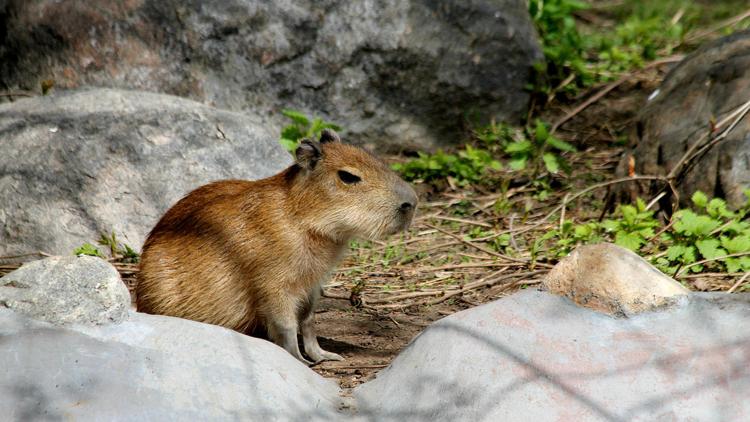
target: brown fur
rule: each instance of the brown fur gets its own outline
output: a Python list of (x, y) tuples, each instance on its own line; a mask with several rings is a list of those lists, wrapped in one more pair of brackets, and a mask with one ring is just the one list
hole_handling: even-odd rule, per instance
[[(338, 262), (352, 237), (372, 238), (406, 229), (411, 220), (416, 202), (414, 191), (377, 159), (361, 149), (340, 143), (334, 132), (326, 132), (321, 139), (324, 143), (306, 142), (297, 152), (297, 163), (274, 176), (256, 181), (228, 180), (215, 182), (196, 189), (168, 210), (149, 235), (143, 249), (137, 292), (138, 311), (180, 317), (217, 325), (248, 333), (257, 328), (266, 329), (273, 340), (303, 361), (296, 344), (297, 329), (301, 327), (307, 353), (313, 360), (341, 358), (318, 347), (312, 328), (312, 314), (322, 284)], [(360, 177), (361, 182), (346, 184), (339, 175), (341, 170)], [(407, 203), (413, 206), (405, 211), (399, 207)]]

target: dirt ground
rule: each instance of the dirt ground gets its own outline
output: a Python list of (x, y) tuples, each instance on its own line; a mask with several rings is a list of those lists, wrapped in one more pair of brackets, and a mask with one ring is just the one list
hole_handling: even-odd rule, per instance
[(336, 379), (342, 388), (352, 388), (375, 377), (378, 371), (387, 366), (402, 349), (430, 323), (443, 317), (472, 306), (467, 303), (437, 305), (428, 309), (379, 312), (353, 308), (346, 300), (323, 298), (316, 316), (319, 342), (324, 349), (341, 354), (346, 360), (338, 362), (324, 362), (313, 367), (315, 371), (326, 377)]

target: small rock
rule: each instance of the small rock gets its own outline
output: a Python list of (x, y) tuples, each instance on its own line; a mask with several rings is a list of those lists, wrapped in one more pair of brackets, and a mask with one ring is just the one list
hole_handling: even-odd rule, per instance
[(666, 276), (641, 257), (629, 250), (609, 243), (580, 246), (557, 264), (546, 277), (543, 284), (550, 292), (567, 297), (579, 305), (612, 315), (627, 316), (642, 312), (655, 310), (675, 303), (677, 297), (687, 295), (690, 291), (671, 278)]
[(38, 320), (56, 324), (101, 324), (122, 322), (130, 306), (130, 296), (117, 271), (112, 265), (99, 258), (87, 256), (57, 256), (27, 263), (20, 268), (0, 278), (0, 307), (4, 307)]

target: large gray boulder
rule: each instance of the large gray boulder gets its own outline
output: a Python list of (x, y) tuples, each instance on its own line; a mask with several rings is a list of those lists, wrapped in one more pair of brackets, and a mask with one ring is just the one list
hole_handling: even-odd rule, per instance
[(100, 234), (114, 232), (126, 243), (138, 251), (148, 232), (170, 206), (191, 190), (210, 181), (228, 178), (254, 179), (272, 175), (291, 163), (291, 156), (278, 145), (278, 136), (258, 117), (219, 110), (188, 100), (166, 95), (108, 89), (94, 89), (0, 104), (0, 138), (2, 145), (0, 166), (0, 255), (39, 251), (57, 254), (69, 254), (84, 242), (98, 239)]
[[(669, 72), (662, 84), (646, 104), (637, 123), (632, 154), (635, 159), (636, 173), (648, 175), (666, 175), (681, 159), (690, 146), (711, 129), (711, 122), (720, 121), (750, 99), (750, 30), (745, 30), (707, 44), (687, 57)], [(693, 192), (699, 190), (705, 193), (726, 198), (732, 207), (742, 205), (746, 200), (742, 192), (750, 185), (750, 115), (746, 115), (722, 142), (697, 159), (678, 187), (683, 202), (688, 202)], [(622, 176), (628, 172), (629, 158), (625, 156), (618, 170)], [(626, 188), (634, 194), (643, 195), (649, 188), (635, 189), (636, 185), (631, 184)], [(654, 182), (654, 187), (663, 188), (663, 184)]]
[(338, 419), (341, 402), (336, 384), (319, 376), (276, 345), (215, 326), (174, 318), (131, 313), (127, 320), (118, 325), (56, 327), (30, 319), (0, 307), (0, 411), (3, 420), (15, 421), (62, 420), (93, 421), (111, 420), (124, 421), (325, 421)]
[(724, 294), (695, 294), (681, 298), (679, 305), (661, 312), (639, 314), (630, 318), (615, 318), (577, 306), (568, 299), (533, 290), (526, 290), (503, 299), (449, 316), (429, 326), (375, 380), (356, 387), (354, 395), (361, 420), (394, 421), (514, 420), (521, 421), (664, 421), (669, 420), (750, 421), (750, 366), (747, 361), (750, 356), (750, 297)]
[(118, 272), (114, 267), (102, 259), (89, 256), (57, 256), (26, 263), (20, 268), (0, 278), (0, 308), (5, 307), (35, 319), (55, 324), (95, 324), (116, 323), (122, 321), (126, 316), (131, 303), (131, 297)]
[(524, 0), (388, 0), (384, 1), (304, 0), (263, 1), (259, 0), (148, 0), (131, 2), (42, 0), (38, 1), (12, 0), (0, 3), (0, 28), (6, 28), (0, 50), (0, 86), (39, 91), (40, 82), (51, 78), (59, 89), (91, 85), (141, 89), (183, 96), (231, 110), (262, 111), (278, 117), (280, 108), (295, 108), (318, 114), (343, 126), (354, 141), (376, 145), (382, 149), (427, 148), (456, 141), (467, 119), (517, 120), (526, 112), (529, 95), (524, 89), (535, 63), (544, 59)]

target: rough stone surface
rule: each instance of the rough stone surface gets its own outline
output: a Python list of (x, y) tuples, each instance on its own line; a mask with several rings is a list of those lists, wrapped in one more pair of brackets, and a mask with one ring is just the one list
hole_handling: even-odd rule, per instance
[(116, 323), (122, 321), (126, 315), (131, 303), (130, 296), (117, 271), (112, 265), (99, 258), (87, 256), (67, 256), (65, 257), (52, 257), (27, 263), (20, 268), (0, 278), (0, 308), (7, 308), (36, 319), (56, 324), (97, 324)]
[[(706, 133), (712, 120), (721, 120), (749, 99), (747, 94), (750, 90), (750, 30), (745, 30), (707, 44), (688, 56), (669, 73), (660, 87), (645, 106), (638, 121), (633, 154), (638, 174), (665, 175), (678, 163), (686, 150), (702, 135)], [(689, 202), (692, 193), (698, 190), (708, 194), (726, 198), (732, 207), (742, 205), (746, 200), (742, 192), (750, 185), (750, 115), (747, 115), (722, 142), (707, 152), (688, 173), (678, 187), (681, 200), (685, 203)], [(622, 175), (627, 174), (627, 155), (617, 170)], [(632, 189), (632, 195), (643, 194), (630, 183), (627, 189)]]
[(285, 351), (269, 342), (253, 338), (219, 327), (173, 318), (132, 313), (122, 324), (91, 327), (73, 326), (62, 328), (31, 320), (5, 309), (0, 309), (0, 414), (8, 421), (67, 420), (92, 421), (110, 420), (127, 421), (230, 421), (235, 420), (276, 421), (335, 420), (341, 403), (337, 387), (332, 381), (324, 379), (300, 363)]
[(534, 63), (544, 59), (524, 0), (452, 0), (448, 1), (408, 0), (365, 1), (321, 0), (145, 0), (121, 2), (108, 1), (11, 0), (0, 3), (0, 28), (5, 28), (0, 47), (0, 86), (38, 91), (42, 80), (53, 79), (58, 89), (92, 85), (141, 89), (183, 96), (224, 108), (279, 115), (280, 108), (294, 108), (312, 112), (342, 125), (352, 140), (390, 149), (409, 147), (427, 148), (455, 141), (467, 118), (514, 120), (525, 114), (529, 94), (524, 90)]
[(632, 251), (609, 243), (599, 243), (579, 247), (557, 264), (544, 279), (543, 284), (552, 293), (568, 297), (578, 304), (598, 311), (618, 316), (631, 315), (646, 311), (654, 310), (674, 304), (677, 297), (687, 295), (690, 291), (671, 278), (665, 275)]
[(272, 131), (258, 118), (214, 109), (195, 102), (167, 95), (107, 89), (94, 89), (0, 104), (0, 137), (2, 144), (0, 169), (0, 255), (40, 251), (66, 256), (83, 243), (98, 239), (101, 233), (115, 232), (122, 241), (139, 250), (148, 232), (170, 206), (192, 189), (213, 180), (229, 178), (255, 179), (272, 175), (291, 163), (291, 156), (278, 145), (278, 134)]
[(532, 290), (526, 290), (491, 303), (446, 317), (427, 328), (376, 379), (357, 388), (354, 393), (362, 420), (393, 421), (649, 421), (750, 421), (750, 364), (750, 325), (750, 298), (746, 295), (696, 294), (683, 298), (678, 307), (662, 312), (640, 314), (631, 318), (615, 318), (577, 306), (568, 299)]

